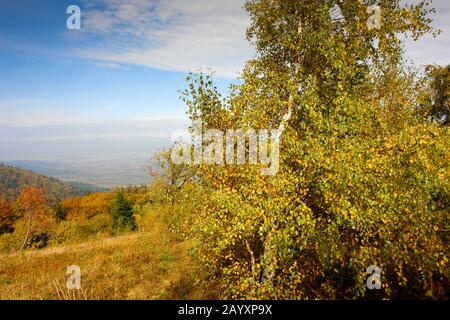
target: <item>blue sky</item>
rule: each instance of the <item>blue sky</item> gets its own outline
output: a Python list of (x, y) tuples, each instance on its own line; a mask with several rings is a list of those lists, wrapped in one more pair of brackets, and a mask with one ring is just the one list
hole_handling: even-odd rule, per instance
[[(244, 41), (245, 23), (233, 23), (235, 12), (241, 12), (240, 2), (235, 2), (222, 18), (215, 19), (221, 26), (215, 26), (205, 1), (198, 1), (197, 7), (184, 2), (185, 11), (176, 1), (123, 1), (107, 0), (95, 1), (42, 1), (20, 0), (18, 1), (0, 1), (0, 124), (18, 126), (29, 126), (146, 119), (183, 117), (186, 111), (178, 98), (178, 90), (185, 87), (185, 79), (187, 72), (210, 67), (218, 70), (216, 74), (219, 86), (225, 91), (228, 85), (251, 53), (251, 47)], [(66, 8), (71, 4), (79, 4), (82, 14), (82, 30), (67, 30), (66, 25)], [(225, 6), (217, 1), (213, 7), (220, 8)], [(230, 25), (235, 25), (227, 30), (222, 27)]]
[[(110, 146), (119, 138), (159, 138), (161, 134), (185, 125), (185, 108), (178, 98), (178, 90), (184, 88), (187, 72), (213, 68), (220, 89), (225, 92), (229, 83), (234, 82), (245, 61), (253, 55), (253, 49), (245, 39), (245, 31), (250, 20), (242, 8), (241, 0), (131, 0), (127, 1), (113, 0), (54, 0), (50, 1), (22, 0), (0, 0), (0, 133), (0, 159), (28, 158), (33, 159), (74, 157), (81, 154), (87, 143), (99, 146), (99, 152), (104, 152), (100, 146), (107, 140)], [(434, 0), (434, 5), (438, 10), (434, 24), (445, 32), (437, 39), (427, 37), (417, 43), (407, 42), (407, 54), (418, 64), (436, 63), (449, 64), (450, 0)], [(80, 5), (82, 15), (82, 30), (67, 30), (66, 25), (66, 8), (72, 4)], [(136, 132), (131, 129), (137, 122), (148, 129), (148, 135), (142, 130)], [(73, 145), (71, 153), (60, 145), (65, 141)], [(164, 130), (155, 123), (164, 118)], [(145, 154), (144, 142), (136, 154)]]

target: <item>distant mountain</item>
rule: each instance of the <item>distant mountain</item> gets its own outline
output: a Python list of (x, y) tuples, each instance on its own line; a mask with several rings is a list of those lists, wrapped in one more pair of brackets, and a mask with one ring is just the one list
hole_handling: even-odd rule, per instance
[(0, 160), (0, 163), (7, 165), (18, 167), (30, 170), (35, 172), (41, 174), (49, 176), (55, 176), (70, 175), (75, 174), (75, 171), (62, 167), (60, 163), (53, 162), (34, 160), (5, 160), (7, 161)]
[[(137, 185), (148, 184), (151, 179), (146, 172), (145, 168), (151, 164), (145, 156), (135, 158), (119, 159), (96, 159), (54, 160), (47, 161), (37, 160), (4, 160), (0, 159), (0, 163), (12, 166), (28, 169), (37, 173), (56, 178), (62, 181), (70, 183), (84, 190), (95, 192), (101, 192), (113, 188), (121, 186)], [(151, 157), (150, 153), (147, 157)]]
[(4, 164), (0, 162), (0, 197), (10, 200), (14, 199), (19, 195), (22, 188), (26, 186), (33, 186), (44, 189), (48, 198), (52, 200), (57, 199), (64, 199), (72, 196), (83, 195), (97, 190), (92, 190), (94, 187), (90, 185), (79, 183), (67, 183), (54, 178), (39, 174), (30, 170)]
[(100, 187), (96, 185), (88, 183), (76, 181), (69, 181), (67, 183), (76, 188), (82, 190), (86, 192), (105, 192), (110, 191), (110, 189), (105, 187)]

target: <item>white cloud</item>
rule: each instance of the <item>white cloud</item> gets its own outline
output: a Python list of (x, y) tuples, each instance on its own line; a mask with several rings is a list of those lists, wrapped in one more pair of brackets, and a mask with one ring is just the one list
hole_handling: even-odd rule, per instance
[(156, 1), (134, 0), (126, 2), (115, 0), (100, 0), (96, 6), (90, 4), (83, 13), (83, 31), (99, 37), (98, 45), (75, 50), (76, 54), (81, 57), (107, 63), (140, 65), (158, 69), (187, 72), (201, 69), (212, 68), (218, 76), (229, 78), (235, 78), (242, 69), (245, 63), (253, 54), (253, 49), (245, 38), (245, 31), (250, 22), (248, 16), (242, 7), (244, 1), (238, 0), (194, 0), (190, 1), (182, 0), (160, 0)]
[(129, 67), (122, 65), (118, 63), (111, 62), (107, 62), (99, 61), (101, 62), (96, 62), (95, 65), (99, 66), (99, 67), (111, 69), (118, 70), (125, 70), (125, 71), (129, 70)]
[[(413, 41), (409, 38), (406, 42), (405, 48), (407, 57), (412, 58), (416, 65), (436, 64), (445, 65), (450, 64), (450, 56), (448, 53), (450, 46), (450, 19), (448, 18), (450, 14), (450, 2), (447, 0), (436, 0), (432, 2), (431, 7), (436, 8), (436, 12), (430, 16), (433, 18), (432, 26), (443, 31), (439, 36), (435, 38), (431, 35), (427, 35), (417, 41)], [(409, 0), (408, 3), (417, 3), (419, 0)]]
[[(185, 72), (211, 68), (220, 76), (227, 78), (235, 78), (242, 69), (246, 61), (254, 55), (254, 50), (245, 38), (245, 31), (251, 21), (243, 8), (243, 0), (131, 0), (126, 2), (119, 0), (100, 0), (94, 3), (89, 2), (83, 15), (83, 29), (88, 33), (99, 37), (98, 45), (75, 50), (78, 56), (104, 63), (104, 66), (119, 67), (123, 64), (139, 65), (159, 69)], [(445, 31), (438, 39), (427, 36), (418, 42), (406, 41), (407, 55), (419, 64), (437, 63), (444, 64), (450, 63), (446, 50), (450, 44), (450, 24), (447, 18), (450, 9), (448, 1), (437, 0), (432, 5), (437, 8), (434, 25)], [(403, 3), (414, 3), (418, 0), (408, 0)]]

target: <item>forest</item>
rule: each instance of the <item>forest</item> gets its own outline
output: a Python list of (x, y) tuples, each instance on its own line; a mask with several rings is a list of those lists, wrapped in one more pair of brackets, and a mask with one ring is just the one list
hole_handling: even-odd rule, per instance
[(48, 198), (54, 200), (67, 198), (71, 196), (87, 194), (90, 191), (89, 186), (81, 183), (67, 183), (57, 179), (39, 174), (35, 172), (18, 167), (4, 164), (0, 162), (0, 193), (2, 196), (3, 200), (14, 200), (20, 193), (21, 188), (28, 186), (33, 186), (45, 190)]

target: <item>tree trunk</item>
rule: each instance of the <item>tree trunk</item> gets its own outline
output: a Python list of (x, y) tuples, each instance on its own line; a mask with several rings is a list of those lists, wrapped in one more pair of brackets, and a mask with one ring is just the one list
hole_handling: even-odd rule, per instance
[(273, 230), (268, 232), (269, 233), (264, 244), (264, 251), (262, 257), (262, 262), (264, 267), (262, 274), (262, 283), (269, 287), (273, 286), (273, 283), (275, 275), (275, 270), (274, 259), (276, 258), (277, 250), (276, 246), (273, 241), (271, 233)]
[(32, 219), (32, 215), (31, 210), (28, 210), (28, 220), (27, 231), (22, 245), (20, 249), (20, 251), (23, 251), (24, 248), (28, 239), (30, 231)]

